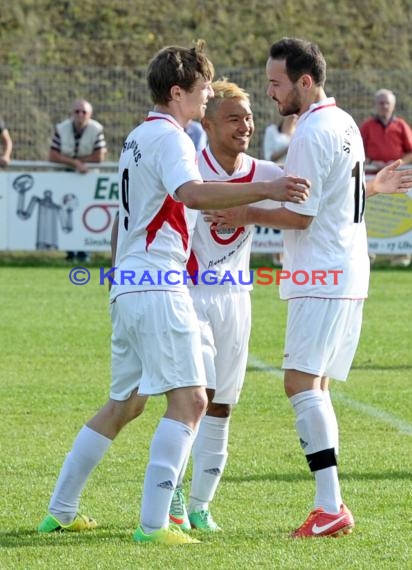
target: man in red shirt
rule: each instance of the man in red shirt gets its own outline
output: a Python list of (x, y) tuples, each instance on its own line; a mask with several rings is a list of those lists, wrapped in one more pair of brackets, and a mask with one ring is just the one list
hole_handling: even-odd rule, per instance
[(405, 164), (412, 163), (412, 131), (408, 124), (402, 119), (394, 115), (394, 111), (396, 102), (396, 97), (392, 91), (385, 89), (380, 89), (375, 95), (376, 114), (362, 123), (360, 129), (364, 143), (366, 157), (367, 161), (378, 169), (382, 168), (389, 162), (401, 158)]
[[(412, 163), (412, 130), (404, 120), (394, 115), (396, 100), (394, 93), (387, 89), (380, 89), (375, 94), (375, 104), (376, 114), (362, 123), (360, 129), (364, 144), (366, 159), (366, 168), (370, 168), (373, 172), (379, 170), (394, 160), (401, 159), (404, 164)], [(408, 266), (411, 262), (411, 255), (398, 255), (393, 257), (391, 265), (396, 266)], [(370, 255), (371, 261), (374, 261), (375, 256)]]

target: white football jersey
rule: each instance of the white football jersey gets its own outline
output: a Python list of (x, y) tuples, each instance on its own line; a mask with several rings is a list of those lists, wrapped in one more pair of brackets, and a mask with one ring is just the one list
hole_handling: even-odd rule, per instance
[(115, 285), (111, 287), (111, 300), (120, 294), (135, 291), (162, 289), (167, 290), (186, 290), (187, 286), (182, 278), (189, 257), (192, 235), (198, 211), (189, 209), (175, 199), (175, 191), (183, 184), (193, 180), (202, 181), (197, 165), (196, 151), (190, 138), (171, 115), (151, 112), (145, 121), (129, 134), (124, 144), (119, 163), (119, 188), (120, 196), (118, 241), (116, 259)]
[[(251, 289), (253, 280), (250, 275), (249, 266), (250, 253), (254, 229), (254, 225), (226, 230), (215, 230), (199, 215), (196, 224), (192, 244), (192, 252), (187, 269), (190, 275), (198, 275), (197, 282), (198, 286), (209, 284), (216, 280), (220, 287), (227, 286), (244, 289)], [(198, 164), (200, 173), (204, 181), (223, 181), (239, 183), (273, 180), (283, 175), (283, 170), (272, 162), (255, 159), (246, 154), (242, 153), (240, 166), (234, 173), (229, 175), (216, 160), (208, 146), (198, 154)], [(276, 207), (279, 203), (271, 202), (272, 207)], [(192, 285), (191, 280), (187, 284)]]
[(300, 117), (288, 151), (284, 173), (308, 178), (311, 182), (310, 197), (304, 204), (286, 203), (285, 208), (315, 218), (306, 230), (284, 230), (284, 270), (290, 272), (290, 278), (281, 280), (280, 293), (282, 299), (301, 297), (338, 298), (359, 299), (367, 297), (370, 265), (367, 252), (367, 237), (363, 215), (365, 203), (364, 154), (363, 142), (358, 127), (350, 115), (337, 107), (334, 98), (328, 98), (310, 106), (307, 112)]

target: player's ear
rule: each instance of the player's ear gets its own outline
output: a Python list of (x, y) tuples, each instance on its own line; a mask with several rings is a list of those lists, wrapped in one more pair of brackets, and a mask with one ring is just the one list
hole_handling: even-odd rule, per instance
[(313, 83), (313, 78), (308, 74), (303, 74), (298, 80), (303, 88), (308, 89), (309, 89), (312, 87)]
[(203, 117), (200, 122), (204, 130), (207, 131), (210, 127), (210, 122), (208, 118), (204, 117)]
[(171, 87), (170, 92), (170, 93), (172, 100), (179, 101), (181, 100), (182, 92), (181, 86), (175, 85)]

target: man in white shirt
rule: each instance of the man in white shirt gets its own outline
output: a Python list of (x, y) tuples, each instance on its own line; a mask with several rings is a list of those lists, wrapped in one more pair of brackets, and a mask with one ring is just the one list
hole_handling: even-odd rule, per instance
[(337, 107), (334, 99), (326, 97), (324, 86), (326, 75), (326, 62), (318, 47), (310, 42), (291, 38), (285, 38), (272, 45), (266, 67), (268, 83), (267, 94), (276, 102), (281, 115), (297, 114), (299, 118), (289, 149), (285, 165), (285, 174), (292, 171), (311, 180), (311, 195), (304, 205), (287, 204), (276, 210), (264, 210), (252, 206), (207, 216), (207, 220), (230, 227), (255, 223), (284, 230), (284, 271), (280, 287), (281, 298), (288, 300), (288, 317), (283, 365), (285, 390), (296, 415), (296, 429), (309, 466), (315, 477), (316, 493), (313, 510), (304, 523), (291, 534), (292, 538), (335, 536), (351, 532), (354, 525), (353, 516), (342, 500), (337, 470), (338, 426), (328, 389), (329, 377), (345, 381), (357, 347), (361, 326), (363, 302), (367, 296), (369, 272), (365, 223), (363, 217), (366, 196), (379, 192), (407, 191), (412, 182), (411, 171), (396, 172), (400, 160), (381, 171), (366, 188), (364, 180), (364, 151), (360, 133), (352, 117)]
[[(199, 542), (169, 523), (169, 510), (177, 479), (190, 450), (196, 430), (207, 404), (199, 325), (183, 274), (186, 268), (197, 210), (241, 205), (266, 199), (299, 201), (307, 199), (309, 182), (304, 179), (290, 176), (271, 181), (234, 184), (218, 182), (203, 183), (196, 162), (196, 151), (184, 128), (190, 120), (204, 115), (208, 99), (214, 95), (211, 86), (213, 67), (204, 52), (204, 43), (200, 41), (191, 49), (174, 46), (163, 48), (150, 62), (147, 76), (154, 107), (144, 122), (131, 132), (125, 140), (119, 163), (119, 187), (122, 193), (119, 209), (116, 269), (111, 289), (112, 345), (112, 379), (109, 400), (80, 431), (62, 467), (49, 507), (49, 513), (38, 527), (39, 532), (46, 533), (63, 530), (76, 532), (94, 528), (97, 523), (92, 518), (77, 513), (81, 493), (91, 472), (102, 459), (114, 439), (125, 425), (142, 413), (149, 396), (164, 394), (168, 403), (153, 437), (143, 490), (140, 524), (133, 536), (137, 543), (184, 544)], [(172, 273), (177, 279), (169, 279)]]
[(103, 162), (107, 151), (103, 127), (98, 121), (92, 119), (93, 111), (92, 105), (87, 100), (79, 98), (73, 104), (71, 113), (71, 117), (64, 120), (56, 125), (55, 130), (49, 152), (49, 160), (53, 162), (64, 164), (81, 173), (85, 173), (89, 170), (86, 163), (98, 163)]
[[(92, 118), (93, 110), (91, 103), (79, 97), (72, 105), (71, 117), (64, 120), (56, 125), (51, 145), (49, 151), (49, 161), (65, 165), (83, 175), (89, 171), (87, 163), (100, 163), (104, 161), (107, 151), (103, 125)], [(67, 251), (66, 256), (66, 261), (74, 261), (76, 257), (79, 262), (89, 261), (89, 254), (82, 251)]]

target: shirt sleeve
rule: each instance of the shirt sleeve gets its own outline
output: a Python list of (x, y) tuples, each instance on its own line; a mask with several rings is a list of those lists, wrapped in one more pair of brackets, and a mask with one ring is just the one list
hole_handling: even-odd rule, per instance
[(286, 175), (292, 175), (306, 178), (311, 182), (310, 195), (307, 201), (301, 204), (285, 203), (285, 208), (300, 214), (311, 216), (316, 216), (321, 198), (323, 182), (328, 175), (330, 170), (330, 161), (325, 150), (325, 146), (318, 138), (307, 136), (301, 136), (297, 138), (292, 138), (292, 142), (289, 148), (284, 170)]
[(60, 135), (57, 129), (56, 129), (54, 133), (50, 149), (57, 151), (57, 152), (61, 152), (61, 140)]
[(95, 141), (94, 147), (94, 151), (101, 149), (106, 148), (106, 143), (103, 130), (101, 130), (98, 134)]
[(172, 198), (177, 199), (175, 195), (176, 190), (181, 186), (186, 183), (193, 180), (202, 181), (202, 179), (197, 164), (196, 150), (190, 138), (182, 131), (174, 131), (165, 137), (159, 152), (158, 161), (158, 171), (161, 177), (162, 183)]
[(402, 121), (403, 125), (403, 130), (404, 136), (403, 147), (404, 153), (408, 153), (412, 152), (412, 130), (406, 122), (407, 121)]

